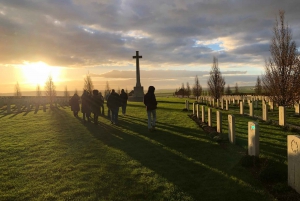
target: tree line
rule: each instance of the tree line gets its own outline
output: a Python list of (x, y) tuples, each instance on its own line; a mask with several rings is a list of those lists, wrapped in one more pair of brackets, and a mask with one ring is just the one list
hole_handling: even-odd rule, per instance
[[(44, 89), (45, 95), (46, 96), (49, 98), (50, 105), (51, 107), (53, 103), (55, 98), (57, 95), (56, 86), (51, 75), (49, 75), (45, 83)], [(84, 83), (83, 90), (85, 90), (90, 94), (92, 94), (93, 89), (94, 91), (94, 86), (90, 75), (88, 73), (84, 79)], [(22, 96), (21, 89), (19, 84), (17, 81), (17, 83), (15, 86), (15, 96), (21, 98)], [(104, 97), (105, 97), (109, 94), (111, 89), (110, 90), (109, 82), (107, 81), (105, 86), (104, 93)], [(36, 88), (36, 95), (37, 97), (41, 97), (42, 95), (42, 91), (40, 85), (38, 84)], [(67, 100), (68, 99), (70, 98), (70, 93), (68, 90), (67, 86), (66, 85), (63, 93)], [(121, 89), (119, 88), (115, 91), (120, 94), (121, 93)], [(76, 90), (75, 88), (74, 94), (78, 94), (77, 88)], [(126, 93), (128, 94), (128, 91), (126, 87), (125, 92)]]

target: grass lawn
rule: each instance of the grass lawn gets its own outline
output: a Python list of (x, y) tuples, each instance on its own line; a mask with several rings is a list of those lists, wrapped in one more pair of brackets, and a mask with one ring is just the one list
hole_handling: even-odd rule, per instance
[[(2, 109), (0, 115), (1, 128), (0, 133), (0, 200), (10, 201), (23, 200), (116, 200), (220, 200), (267, 201), (276, 199), (266, 191), (264, 186), (246, 169), (241, 166), (239, 162), (245, 153), (247, 145), (246, 137), (247, 133), (247, 117), (237, 118), (237, 145), (227, 144), (223, 146), (209, 139), (204, 132), (187, 116), (191, 112), (184, 112), (184, 99), (158, 97), (159, 105), (157, 112), (157, 131), (150, 133), (147, 128), (147, 120), (145, 108), (142, 103), (129, 102), (127, 109), (127, 116), (119, 116), (119, 126), (111, 125), (109, 120), (105, 117), (100, 117), (100, 124), (96, 126), (92, 124), (83, 124), (81, 117), (77, 118), (73, 117), (69, 107), (43, 111), (6, 114)], [(280, 128), (269, 125), (261, 125), (262, 133), (261, 151), (262, 155), (279, 160), (286, 166), (286, 134)], [(223, 115), (224, 123), (222, 132), (227, 133), (226, 119), (228, 115)], [(279, 134), (274, 136), (274, 128)]]

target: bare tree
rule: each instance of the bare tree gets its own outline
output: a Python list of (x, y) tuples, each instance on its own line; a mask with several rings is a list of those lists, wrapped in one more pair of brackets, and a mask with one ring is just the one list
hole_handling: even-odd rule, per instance
[(106, 84), (104, 94), (106, 98), (109, 93), (110, 95), (110, 89), (108, 81), (106, 81)]
[(211, 95), (214, 99), (220, 99), (224, 92), (225, 81), (221, 74), (220, 70), (218, 66), (218, 60), (215, 56), (213, 59), (213, 63), (212, 68), (210, 72), (210, 77), (207, 83), (208, 85), (208, 89)]
[(198, 97), (201, 95), (202, 91), (202, 88), (199, 81), (197, 74), (195, 77), (195, 82), (193, 88), (193, 94), (197, 99), (198, 101)]
[(36, 95), (37, 97), (41, 97), (42, 94), (39, 83), (36, 88)]
[(64, 95), (66, 101), (70, 99), (69, 98), (70, 94), (67, 88), (67, 86), (65, 86)]
[(229, 84), (228, 83), (225, 93), (228, 95), (230, 95), (232, 92)]
[(121, 94), (121, 91), (119, 86), (117, 92), (119, 94)]
[(191, 89), (188, 81), (186, 84), (186, 93), (188, 97), (188, 99), (191, 94)]
[(85, 90), (89, 92), (91, 95), (94, 88), (92, 80), (90, 75), (88, 73), (84, 79), (84, 85), (83, 90)]
[(56, 98), (56, 88), (54, 84), (53, 79), (51, 75), (50, 74), (45, 84), (45, 94), (48, 98), (49, 97), (50, 102), (50, 106), (51, 108), (53, 103), (55, 96)]
[(15, 96), (19, 98), (22, 96), (21, 90), (18, 82), (17, 83), (15, 86)]
[(258, 75), (255, 87), (255, 94), (257, 95), (261, 95), (262, 91), (262, 85), (260, 77)]
[(182, 97), (184, 97), (186, 89), (185, 88), (184, 83), (183, 82), (181, 87), (182, 91)]
[(239, 94), (239, 90), (238, 83), (236, 83), (235, 88), (235, 94)]
[(299, 100), (300, 76), (300, 68), (299, 55), (297, 51), (296, 43), (292, 40), (292, 36), (291, 31), (287, 25), (285, 25), (284, 16), (284, 11), (279, 11), (279, 20), (277, 17), (273, 30), (274, 35), (271, 42), (270, 49), (271, 57), (266, 61), (265, 66), (265, 73), (263, 78), (263, 82), (264, 88), (266, 92), (275, 103), (281, 106), (285, 106), (293, 104), (295, 101)]

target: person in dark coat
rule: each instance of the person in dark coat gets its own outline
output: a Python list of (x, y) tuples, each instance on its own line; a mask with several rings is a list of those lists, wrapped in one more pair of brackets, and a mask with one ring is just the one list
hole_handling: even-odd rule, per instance
[(91, 106), (92, 112), (94, 115), (94, 124), (96, 124), (97, 126), (98, 122), (98, 116), (100, 115), (101, 99), (99, 96), (99, 94), (98, 90), (93, 90), (92, 103), (92, 108)]
[(88, 91), (84, 90), (84, 91), (81, 97), (81, 111), (83, 114), (83, 121), (86, 122), (86, 119), (87, 117), (87, 121), (90, 122), (91, 106), (91, 96), (90, 96)]
[(121, 100), (119, 94), (116, 93), (114, 89), (112, 89), (112, 91), (109, 97), (108, 96), (107, 104), (109, 108), (110, 109), (112, 114), (111, 117), (111, 123), (113, 124), (117, 124), (118, 122), (118, 116), (119, 108), (121, 105)]
[(101, 115), (105, 116), (104, 115), (104, 98), (101, 92), (99, 92), (99, 97), (101, 100), (100, 110), (101, 112), (100, 111)]
[(80, 98), (76, 92), (71, 98), (70, 101), (71, 111), (73, 111), (73, 115), (76, 117), (78, 117), (78, 113), (80, 110), (79, 102)]
[(156, 98), (154, 93), (155, 89), (155, 87), (153, 86), (149, 86), (148, 91), (145, 95), (144, 98), (144, 103), (146, 107), (148, 118), (148, 127), (149, 131), (153, 131), (155, 130), (156, 122), (156, 115), (157, 103)]
[(122, 110), (122, 114), (125, 115), (126, 114), (126, 110), (128, 97), (127, 92), (126, 94), (123, 88), (121, 91), (120, 98), (121, 98)]

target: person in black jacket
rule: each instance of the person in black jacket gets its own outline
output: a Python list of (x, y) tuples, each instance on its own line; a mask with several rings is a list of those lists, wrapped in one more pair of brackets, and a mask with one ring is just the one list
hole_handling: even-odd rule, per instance
[[(148, 118), (148, 127), (149, 131), (153, 131), (155, 130), (156, 118), (156, 113), (157, 103), (156, 98), (154, 93), (155, 89), (155, 87), (153, 86), (149, 86), (148, 91), (145, 95), (144, 98), (144, 103), (146, 107)], [(152, 114), (152, 118), (151, 116)]]
[(110, 109), (112, 114), (111, 115), (111, 123), (113, 124), (117, 124), (118, 122), (118, 116), (119, 108), (121, 105), (121, 100), (119, 94), (116, 93), (114, 89), (112, 89), (112, 91), (108, 98), (107, 103), (108, 108)]
[(83, 114), (83, 122), (86, 122), (86, 119), (87, 117), (87, 121), (90, 122), (91, 106), (91, 98), (88, 91), (84, 90), (84, 91), (81, 97), (81, 111)]
[(97, 90), (93, 90), (92, 103), (92, 111), (94, 115), (94, 124), (97, 125), (98, 123), (98, 116), (100, 115), (101, 99), (99, 95), (99, 91)]
[(121, 98), (122, 110), (122, 114), (125, 115), (126, 114), (126, 110), (128, 97), (127, 92), (126, 94), (123, 88), (121, 91), (120, 98)]
[(69, 102), (69, 103), (71, 107), (71, 111), (73, 111), (73, 115), (76, 117), (78, 117), (78, 113), (80, 110), (79, 102), (80, 98), (76, 92), (71, 98)]

